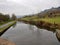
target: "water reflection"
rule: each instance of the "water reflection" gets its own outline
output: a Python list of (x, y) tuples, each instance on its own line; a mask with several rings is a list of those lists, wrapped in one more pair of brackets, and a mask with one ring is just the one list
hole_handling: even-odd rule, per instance
[(29, 24), (29, 30), (34, 30), (34, 27), (33, 26)]
[[(40, 28), (38, 28), (34, 25), (30, 25), (29, 23), (29, 30), (31, 30), (33, 35), (34, 33), (36, 37), (36, 40), (38, 43), (41, 37), (41, 32)], [(59, 39), (57, 37), (55, 33), (55, 29), (54, 31), (48, 30), (49, 31), (53, 32), (55, 35), (55, 36), (59, 42)]]
[(41, 29), (45, 29), (54, 33), (56, 32), (56, 30), (52, 28), (53, 29), (48, 28), (48, 29), (43, 27), (37, 26), (37, 27)]
[(14, 28), (16, 26), (17, 22), (15, 22), (14, 25), (11, 26)]
[[(2, 37), (12, 41), (16, 43), (16, 45), (60, 45), (57, 39), (56, 38), (55, 34), (53, 32), (43, 29), (37, 28), (36, 26), (28, 24), (22, 23), (21, 22), (19, 23), (17, 22), (14, 26), (17, 26), (13, 28), (12, 26), (7, 32), (6, 31), (4, 35), (2, 35)], [(16, 24), (17, 24), (18, 25), (16, 25)]]
[(32, 34), (35, 38), (35, 42), (34, 40), (35, 44), (36, 45), (40, 44), (41, 40), (40, 42), (41, 35), (39, 27), (38, 29), (35, 25), (29, 25), (29, 30), (33, 31), (32, 32)]

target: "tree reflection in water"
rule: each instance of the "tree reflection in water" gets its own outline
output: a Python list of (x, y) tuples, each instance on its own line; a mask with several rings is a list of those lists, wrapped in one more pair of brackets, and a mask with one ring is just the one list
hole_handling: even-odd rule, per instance
[(14, 25), (11, 26), (14, 28), (16, 26), (17, 22), (15, 22)]
[[(42, 35), (41, 32), (43, 30), (41, 30), (35, 26), (34, 25), (30, 25), (29, 23), (29, 30), (33, 31), (32, 32), (32, 35), (35, 35), (36, 39), (36, 42), (39, 43), (39, 39), (40, 40)], [(56, 33), (55, 31), (51, 31), (51, 32)], [(57, 37), (56, 35), (56, 37), (58, 40), (59, 42), (59, 39)], [(50, 31), (49, 29), (48, 31)]]

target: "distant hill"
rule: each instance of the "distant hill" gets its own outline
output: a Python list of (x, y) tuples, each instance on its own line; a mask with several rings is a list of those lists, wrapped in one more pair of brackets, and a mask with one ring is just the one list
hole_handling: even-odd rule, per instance
[(22, 17), (37, 17), (41, 18), (48, 17), (55, 17), (59, 16), (60, 18), (60, 7), (55, 8), (47, 9), (43, 11), (42, 11), (39, 13), (30, 15), (22, 16), (17, 16), (21, 18)]
[(37, 15), (41, 17), (42, 15), (42, 17), (45, 16), (60, 16), (60, 7), (56, 8), (53, 8), (45, 10), (37, 14)]

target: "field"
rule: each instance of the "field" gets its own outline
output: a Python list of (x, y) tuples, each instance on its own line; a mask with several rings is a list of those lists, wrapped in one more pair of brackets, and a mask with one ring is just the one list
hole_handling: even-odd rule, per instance
[(60, 17), (57, 17), (53, 18), (45, 18), (39, 19), (50, 23), (52, 23), (55, 24), (53, 23), (60, 24)]

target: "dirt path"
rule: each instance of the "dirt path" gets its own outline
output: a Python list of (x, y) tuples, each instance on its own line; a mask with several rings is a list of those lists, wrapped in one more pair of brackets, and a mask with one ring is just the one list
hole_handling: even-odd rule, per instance
[(2, 28), (8, 25), (9, 24), (13, 23), (14, 22), (11, 22), (7, 23), (3, 25), (0, 26), (0, 28)]
[(0, 38), (0, 45), (16, 45), (14, 43), (5, 39)]

